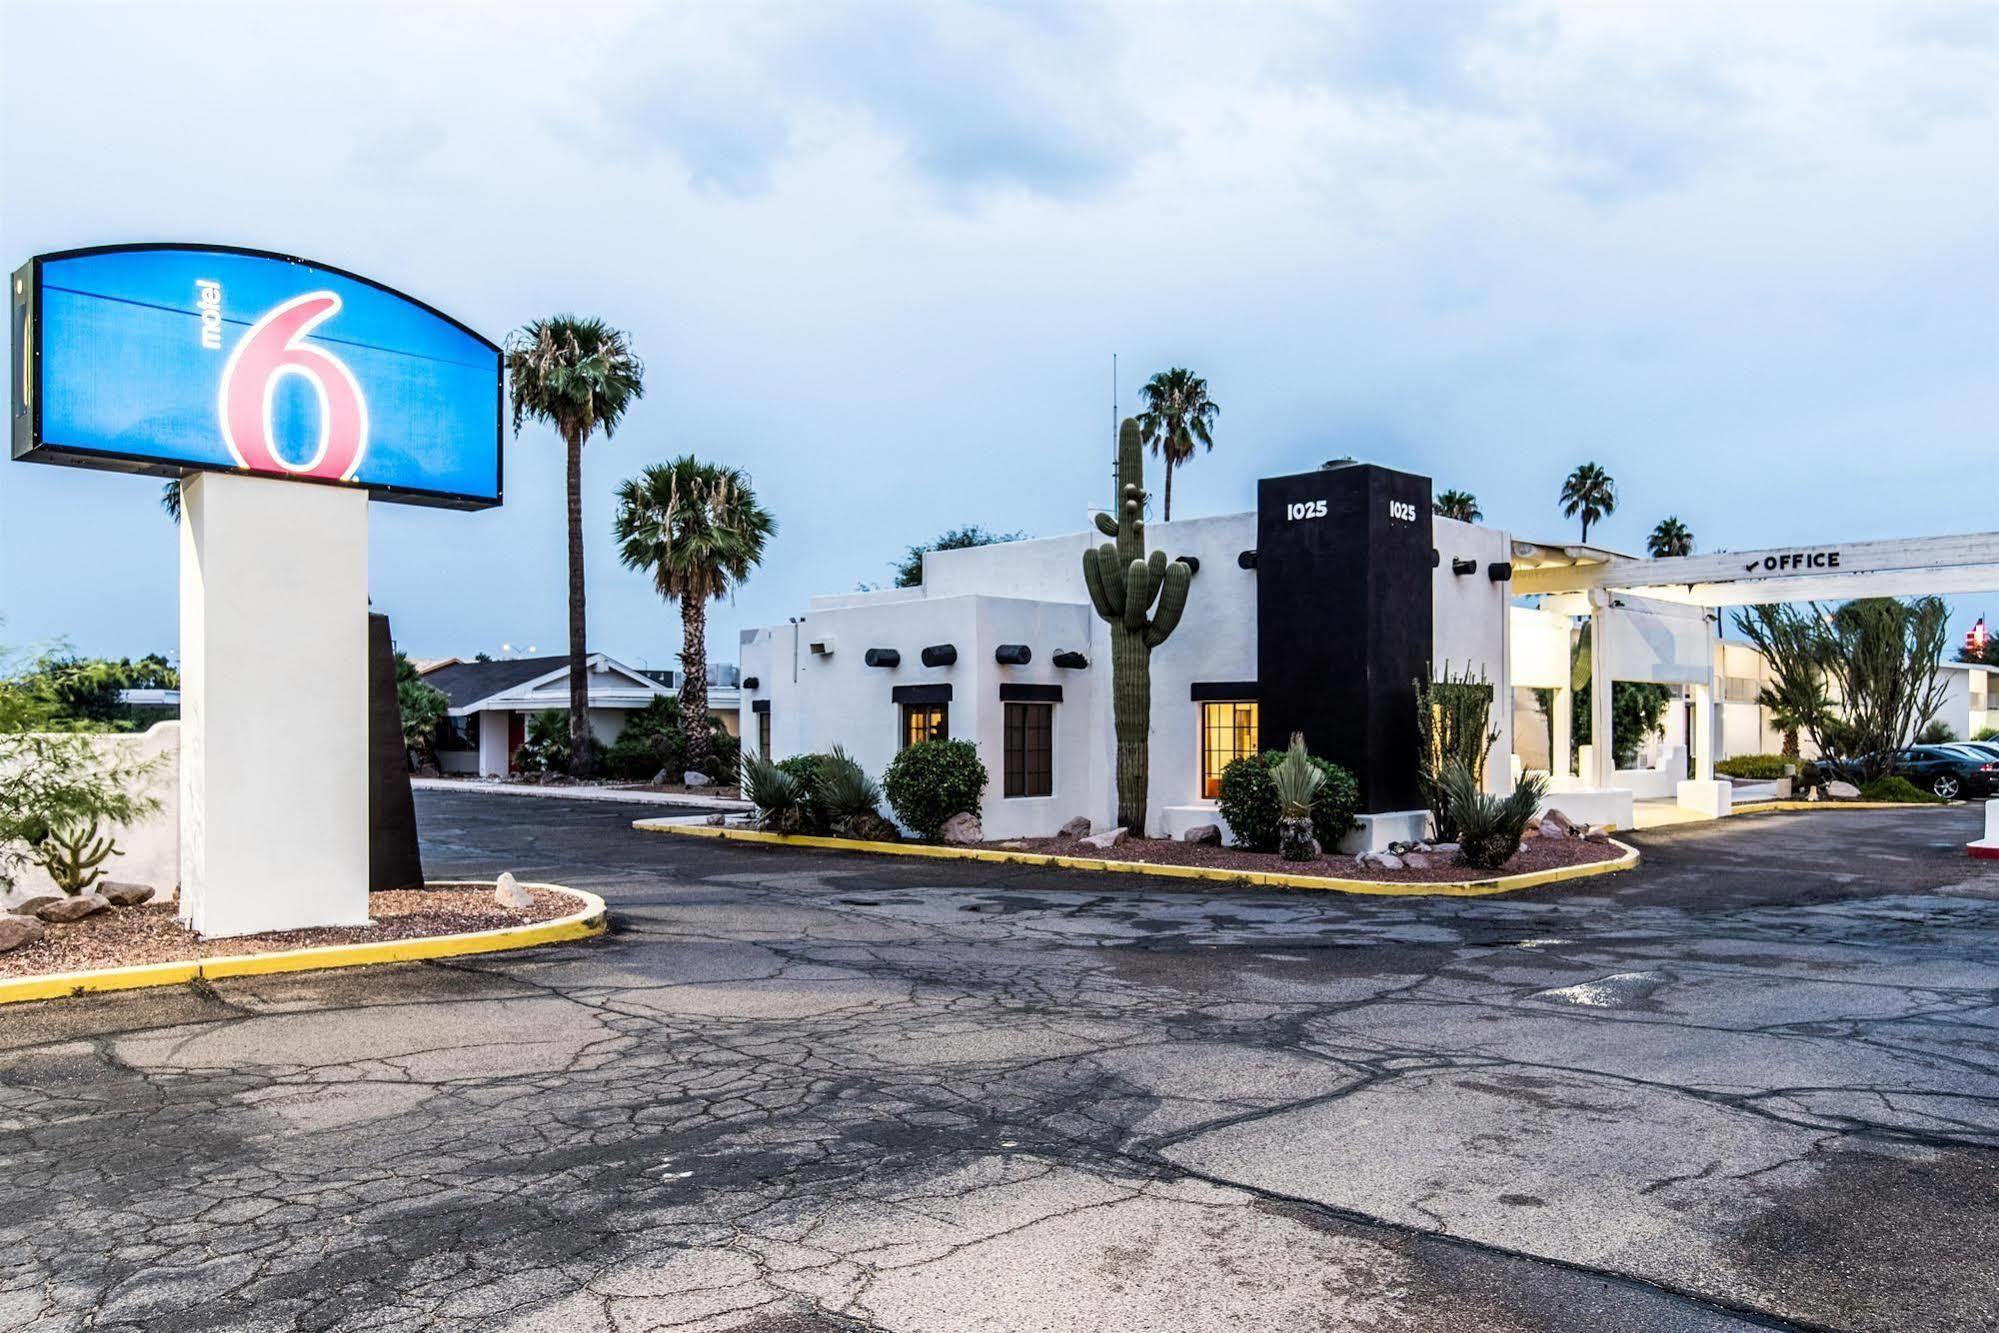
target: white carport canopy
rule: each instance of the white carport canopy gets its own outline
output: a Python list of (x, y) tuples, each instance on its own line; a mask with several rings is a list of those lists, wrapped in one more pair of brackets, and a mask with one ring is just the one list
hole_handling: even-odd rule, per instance
[[(1705, 607), (1930, 594), (1946, 595), (1999, 589), (1999, 532), (1967, 535), (1794, 547), (1659, 559), (1641, 559), (1588, 548), (1558, 548), (1517, 542), (1513, 592), (1523, 595), (1604, 590)], [(1544, 559), (1550, 551), (1573, 551), (1576, 557), (1564, 562)]]

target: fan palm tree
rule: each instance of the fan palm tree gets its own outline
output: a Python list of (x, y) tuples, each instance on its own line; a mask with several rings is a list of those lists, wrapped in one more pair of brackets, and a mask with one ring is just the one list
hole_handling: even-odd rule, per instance
[(1581, 516), (1582, 532), (1581, 541), (1586, 544), (1591, 524), (1614, 513), (1617, 502), (1615, 482), (1607, 472), (1594, 462), (1587, 462), (1575, 469), (1564, 482), (1559, 497), (1565, 517)]
[(774, 517), (760, 505), (744, 471), (686, 456), (649, 467), (620, 485), (614, 529), (625, 566), (650, 574), (661, 597), (680, 604), (683, 631), (682, 670), (679, 700), (688, 769), (702, 770), (710, 757), (707, 690), (706, 611), (708, 602), (733, 590), (761, 561), (767, 541), (777, 531)]
[(1206, 380), (1184, 368), (1177, 367), (1155, 374), (1139, 391), (1144, 406), (1138, 420), (1153, 453), (1165, 461), (1164, 508), (1162, 521), (1170, 521), (1173, 471), (1193, 456), (1197, 443), (1212, 451), (1212, 427), (1220, 407), (1209, 398)]
[(1675, 516), (1669, 516), (1658, 524), (1647, 539), (1648, 554), (1655, 558), (1685, 557), (1692, 554), (1694, 547), (1693, 533)]
[(1473, 493), (1452, 489), (1442, 492), (1433, 499), (1433, 510), (1436, 515), (1469, 523), (1481, 522), (1483, 516)]
[(159, 499), (162, 510), (178, 525), (182, 514), (181, 478), (173, 478), (165, 482)]
[(529, 417), (554, 427), (566, 447), (570, 772), (587, 777), (595, 767), (588, 721), (582, 504), (582, 450), (599, 429), (608, 439), (632, 402), (643, 395), (643, 365), (633, 352), (626, 334), (595, 318), (561, 315), (528, 323), (508, 336), (505, 351), (507, 376), (512, 388), (512, 415), (515, 431)]

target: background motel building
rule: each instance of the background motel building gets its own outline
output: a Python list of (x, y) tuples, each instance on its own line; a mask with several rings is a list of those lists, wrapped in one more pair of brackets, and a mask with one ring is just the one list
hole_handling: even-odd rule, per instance
[[(1182, 624), (1153, 654), (1148, 832), (1170, 836), (1219, 819), (1214, 803), (1220, 771), (1238, 755), (1282, 747), (1292, 730), (1303, 730), (1313, 752), (1352, 768), (1361, 783), (1365, 826), (1347, 848), (1421, 836), (1425, 820), (1415, 780), (1415, 679), (1468, 670), (1493, 684), (1495, 740), (1484, 781), (1494, 790), (1570, 751), (1572, 644), (1584, 619), (1592, 626), (1594, 679), (1652, 681), (1675, 689), (1663, 736), (1647, 738), (1631, 771), (1581, 746), (1575, 773), (1555, 772), (1550, 801), (1577, 818), (1632, 827), (1636, 802), (1669, 802), (1702, 814), (1726, 813), (1729, 788), (1712, 780), (1716, 757), (1777, 751), (1782, 741), (1754, 699), (1768, 672), (1752, 648), (1720, 639), (1723, 607), (1750, 602), (1999, 586), (1999, 536), (1853, 545), (1846, 570), (1886, 558), (1884, 578), (1741, 581), (1750, 554), (1647, 561), (1592, 547), (1520, 540), (1497, 528), (1432, 516), (1429, 478), (1357, 463), (1260, 482), (1258, 511), (1147, 525), (1146, 545), (1197, 566)], [(1047, 836), (1078, 814), (1104, 829), (1116, 813), (1109, 631), (1087, 602), (1080, 553), (1102, 537), (1077, 534), (925, 555), (921, 586), (815, 597), (799, 621), (744, 631), (740, 651), (745, 746), (777, 758), (843, 746), (875, 774), (908, 742), (938, 735), (974, 741), (991, 777), (980, 816), (988, 838)], [(1993, 717), (1999, 673), (1966, 670), (1960, 736)], [(1608, 732), (1610, 688), (1592, 688), (1594, 734)], [(1717, 559), (1738, 578), (1698, 582), (1692, 572)], [(1889, 559), (1863, 547), (1920, 548)]]
[[(528, 720), (540, 711), (569, 709), (567, 655), (479, 661), (453, 658), (419, 663), (420, 679), (443, 692), (448, 700), (447, 727), (453, 744), (438, 747), (441, 771), (502, 778), (513, 771), (512, 757), (525, 740)], [(592, 734), (602, 747), (615, 743), (630, 716), (658, 698), (678, 698), (678, 674), (632, 667), (598, 652), (587, 656), (589, 716)], [(710, 664), (709, 707), (732, 735), (739, 734), (739, 693), (735, 666)]]

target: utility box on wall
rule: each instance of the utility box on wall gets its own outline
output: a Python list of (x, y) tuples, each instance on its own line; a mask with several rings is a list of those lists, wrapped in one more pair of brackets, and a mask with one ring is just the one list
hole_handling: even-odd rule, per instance
[(1260, 730), (1263, 749), (1282, 749), (1293, 731), (1302, 732), (1311, 753), (1350, 768), (1359, 783), (1364, 813), (1420, 810), (1425, 805), (1418, 781), (1415, 681), (1429, 678), (1433, 637), (1431, 487), (1429, 478), (1365, 464), (1352, 464), (1259, 481), (1256, 572)]

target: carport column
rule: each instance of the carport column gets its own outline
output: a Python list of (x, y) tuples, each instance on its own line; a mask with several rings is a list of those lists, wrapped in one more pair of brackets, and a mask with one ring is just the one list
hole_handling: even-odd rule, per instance
[(1715, 724), (1712, 684), (1697, 684), (1692, 685), (1693, 708), (1692, 712), (1693, 734), (1690, 740), (1693, 758), (1693, 780), (1704, 782), (1714, 780), (1714, 746)]
[(1610, 593), (1596, 588), (1590, 592), (1591, 620), (1591, 701), (1592, 771), (1586, 776), (1592, 788), (1605, 789), (1611, 787), (1614, 768), (1614, 749), (1612, 700), (1613, 690), (1607, 641)]
[(1550, 772), (1559, 776), (1567, 776), (1573, 773), (1573, 690), (1567, 686), (1554, 689), (1552, 701)]
[(226, 936), (316, 926), (365, 924), (368, 920), (370, 868), (368, 677), (368, 494), (360, 488), (205, 472), (182, 482), (181, 595), (180, 917), (201, 934)]

